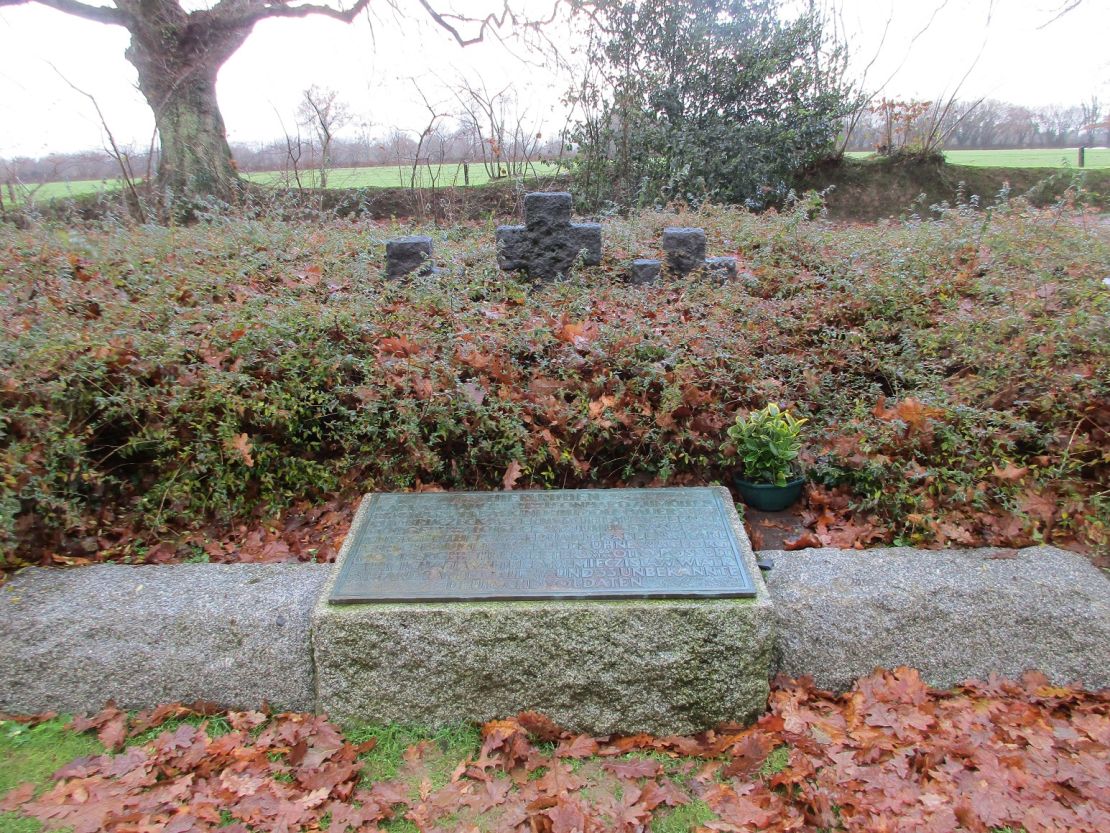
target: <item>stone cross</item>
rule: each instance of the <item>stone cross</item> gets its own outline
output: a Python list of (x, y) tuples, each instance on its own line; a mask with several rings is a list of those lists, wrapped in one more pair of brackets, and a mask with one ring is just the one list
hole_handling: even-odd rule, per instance
[(507, 271), (524, 271), (532, 278), (544, 281), (550, 281), (569, 275), (571, 268), (580, 258), (585, 265), (598, 265), (601, 261), (601, 225), (596, 223), (571, 223), (572, 198), (569, 192), (535, 192), (524, 195), (525, 225), (497, 227), (496, 234), (499, 267)]
[(419, 235), (404, 237), (386, 241), (386, 278), (399, 278), (416, 271), (422, 274), (431, 274), (434, 270), (432, 265), (433, 247), (432, 237)]
[[(703, 229), (688, 227), (668, 227), (663, 230), (662, 246), (670, 273), (677, 277), (683, 277), (701, 269), (712, 279), (723, 284), (737, 279), (737, 261), (735, 257), (727, 256), (706, 258), (706, 236)], [(636, 268), (634, 261), (633, 272), (633, 283), (653, 281), (636, 281)]]

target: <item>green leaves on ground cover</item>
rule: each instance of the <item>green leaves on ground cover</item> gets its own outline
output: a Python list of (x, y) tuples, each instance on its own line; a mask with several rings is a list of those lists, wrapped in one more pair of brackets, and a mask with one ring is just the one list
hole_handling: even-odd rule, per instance
[[(386, 830), (564, 833), (766, 830), (893, 831), (1010, 830), (1095, 832), (1110, 824), (1110, 694), (1053, 686), (1033, 672), (1017, 683), (996, 679), (939, 691), (927, 688), (914, 670), (877, 671), (840, 697), (815, 689), (807, 681), (776, 680), (767, 713), (752, 727), (728, 726), (691, 737), (592, 737), (567, 733), (534, 712), (488, 723), (477, 732), (446, 732), (426, 738), (392, 726), (342, 733), (320, 716), (231, 711), (218, 717), (230, 731), (215, 738), (192, 708), (168, 706), (124, 719), (118, 752), (85, 756), (63, 766), (39, 790), (33, 781), (0, 795), (0, 810), (43, 821), (49, 829), (72, 827), (76, 832), (289, 830), (369, 833)], [(121, 712), (112, 709), (73, 725), (99, 731), (118, 722)], [(408, 733), (412, 745), (377, 756), (377, 745), (389, 745)], [(161, 734), (147, 736), (158, 719), (167, 721)], [(126, 736), (147, 740), (127, 745)]]
[[(7, 312), (0, 350), (0, 522), (6, 566), (33, 561), (214, 559), (328, 558), (356, 493), (371, 489), (469, 489), (694, 484), (723, 480), (730, 472), (720, 446), (736, 416), (773, 402), (810, 421), (801, 461), (814, 481), (805, 516), (816, 541), (841, 546), (880, 541), (1011, 546), (1044, 540), (1105, 551), (1108, 535), (1106, 432), (1110, 429), (1109, 294), (1101, 284), (1110, 252), (1105, 231), (1083, 216), (1028, 210), (1015, 203), (986, 215), (944, 210), (934, 220), (872, 226), (834, 226), (806, 220), (806, 213), (756, 215), (709, 207), (694, 215), (652, 213), (606, 222), (607, 260), (570, 283), (533, 290), (496, 271), (491, 227), (459, 226), (437, 233), (437, 259), (456, 270), (450, 277), (390, 283), (380, 278), (380, 251), (399, 227), (244, 220), (187, 228), (0, 229), (0, 302)], [(663, 225), (704, 225), (715, 253), (737, 252), (744, 279), (725, 288), (691, 281), (637, 289), (618, 280), (628, 257), (654, 253)], [(272, 531), (284, 525), (312, 540), (284, 539)], [(218, 541), (229, 527), (242, 547)]]

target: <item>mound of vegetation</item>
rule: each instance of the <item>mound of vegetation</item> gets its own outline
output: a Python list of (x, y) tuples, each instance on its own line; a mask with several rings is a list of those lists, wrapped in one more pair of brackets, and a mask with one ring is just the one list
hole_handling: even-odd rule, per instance
[[(782, 215), (706, 207), (696, 215), (650, 212), (605, 224), (606, 260), (567, 283), (533, 289), (496, 269), (492, 226), (472, 225), (432, 230), (447, 276), (389, 283), (381, 277), (382, 241), (403, 231), (384, 224), (226, 220), (193, 227), (0, 228), (0, 303), (6, 311), (0, 357), (0, 523), (5, 566), (70, 557), (141, 560), (155, 541), (173, 541), (171, 557), (203, 553), (205, 524), (245, 524), (305, 501), (325, 502), (369, 490), (539, 488), (724, 482), (735, 463), (721, 446), (736, 415), (774, 401), (811, 420), (804, 458), (812, 482), (805, 516), (818, 542), (844, 546), (881, 542), (1010, 546), (1046, 540), (1104, 553), (1109, 541), (1110, 293), (1104, 284), (1110, 241), (1098, 218), (1012, 203), (987, 211), (945, 210), (931, 219), (877, 226), (838, 226), (811, 219), (812, 203)], [(621, 280), (629, 258), (655, 251), (664, 225), (704, 225), (712, 254), (737, 253), (742, 278), (723, 287), (696, 278), (645, 288)]]
[(829, 216), (840, 219), (863, 220), (905, 216), (914, 212), (927, 213), (933, 204), (993, 203), (1000, 197), (1021, 196), (1032, 204), (1044, 207), (1078, 195), (1085, 204), (1104, 211), (1110, 206), (1110, 169), (996, 167), (946, 163), (942, 158), (924, 159), (911, 153), (887, 157), (875, 156), (862, 159), (846, 157), (811, 166), (797, 175), (792, 183), (797, 191), (815, 190), (824, 193)]

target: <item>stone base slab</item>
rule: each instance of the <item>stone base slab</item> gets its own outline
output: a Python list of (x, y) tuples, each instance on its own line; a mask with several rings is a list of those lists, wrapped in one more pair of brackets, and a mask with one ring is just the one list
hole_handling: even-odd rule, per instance
[(686, 735), (727, 721), (748, 721), (765, 709), (773, 638), (770, 605), (764, 600), (677, 601), (593, 601), (330, 605), (320, 602), (312, 618), (318, 708), (341, 723), (398, 722), (436, 726), (510, 716), (524, 710), (540, 711), (571, 730), (597, 734), (643, 732)]
[[(739, 519), (729, 503), (731, 523), (757, 594), (753, 599), (583, 600), (332, 604), (327, 601), (351, 547), (350, 535), (312, 613), (312, 636), (316, 673), (317, 708), (341, 723), (396, 722), (438, 726), (510, 716), (525, 710), (539, 711), (570, 730), (598, 734), (621, 733), (689, 734), (730, 721), (749, 721), (765, 709), (774, 636), (770, 599)], [(358, 530), (375, 496), (367, 496), (350, 528)]]

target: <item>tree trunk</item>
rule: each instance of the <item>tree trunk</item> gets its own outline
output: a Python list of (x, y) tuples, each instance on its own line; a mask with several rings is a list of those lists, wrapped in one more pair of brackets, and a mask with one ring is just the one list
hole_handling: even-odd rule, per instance
[(226, 130), (218, 105), (215, 86), (219, 69), (248, 36), (251, 27), (227, 29), (193, 24), (182, 14), (178, 17), (172, 13), (131, 28), (132, 40), (125, 57), (138, 69), (139, 88), (153, 110), (161, 150), (157, 174), (157, 190), (172, 212), (188, 211), (198, 198), (215, 198), (228, 203), (236, 203), (243, 190), (226, 137)]
[(227, 202), (233, 202), (239, 194), (241, 185), (226, 137), (225, 126), (217, 105), (214, 80), (201, 83), (193, 82), (179, 85), (166, 96), (148, 97), (153, 107), (155, 101), (160, 101), (161, 111), (156, 110), (161, 152), (158, 170), (158, 184), (160, 192), (183, 196), (203, 195), (216, 197)]

